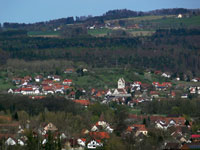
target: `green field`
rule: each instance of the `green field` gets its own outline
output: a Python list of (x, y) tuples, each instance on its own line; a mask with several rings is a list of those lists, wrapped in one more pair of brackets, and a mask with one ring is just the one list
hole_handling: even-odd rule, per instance
[(88, 30), (88, 34), (89, 34), (93, 36), (99, 36), (97, 37), (101, 36), (105, 36), (110, 32), (112, 31), (109, 29), (104, 28), (100, 29)]
[(166, 16), (147, 16), (137, 17), (127, 18), (117, 19), (109, 21), (105, 21), (108, 22), (115, 22), (121, 20), (129, 21), (130, 22), (131, 21), (135, 23), (139, 23), (143, 21), (149, 21), (161, 19), (164, 17), (168, 18), (175, 17), (173, 15), (170, 15)]
[(179, 18), (174, 18), (176, 17), (171, 18), (167, 18), (152, 20), (153, 25), (154, 24), (158, 24), (160, 28), (166, 28), (173, 27), (171, 28), (184, 27), (199, 27), (200, 25), (200, 16), (191, 16), (193, 17)]

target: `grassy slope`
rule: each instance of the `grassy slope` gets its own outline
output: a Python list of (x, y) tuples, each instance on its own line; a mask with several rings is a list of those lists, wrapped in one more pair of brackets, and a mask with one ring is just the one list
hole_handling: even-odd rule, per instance
[(104, 89), (107, 88), (116, 88), (117, 86), (117, 82), (119, 78), (123, 77), (128, 84), (128, 82), (130, 83), (134, 81), (141, 81), (144, 83), (150, 83), (153, 81), (157, 81), (161, 82), (165, 81), (165, 79), (153, 74), (149, 74), (147, 73), (143, 74), (139, 74), (137, 70), (133, 69), (129, 70), (110, 68), (109, 69), (105, 68), (97, 68), (99, 69), (95, 69), (87, 73), (86, 72), (84, 76), (78, 76), (75, 74), (67, 74), (63, 77), (68, 78), (72, 78), (76, 86), (82, 87), (87, 89), (94, 88)]
[[(128, 18), (118, 19), (105, 21), (106, 23), (110, 22), (111, 23), (117, 22), (120, 20), (124, 20), (128, 22), (130, 24), (138, 24), (146, 26), (148, 26), (147, 28), (135, 29), (131, 29), (125, 30), (130, 33), (134, 36), (139, 36), (143, 35), (144, 36), (148, 36), (152, 35), (155, 31), (156, 29), (163, 28), (189, 28), (200, 27), (200, 16), (194, 16), (190, 17), (178, 18), (176, 16), (172, 15), (167, 15), (169, 16), (147, 16)], [(107, 35), (108, 32), (111, 32), (111, 29), (95, 29), (93, 30), (89, 30), (88, 33), (93, 36), (103, 36)]]

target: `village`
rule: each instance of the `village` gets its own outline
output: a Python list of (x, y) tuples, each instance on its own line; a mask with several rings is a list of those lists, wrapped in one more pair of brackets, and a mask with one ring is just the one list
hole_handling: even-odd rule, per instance
[[(21, 78), (13, 78), (12, 81), (16, 88), (8, 90), (8, 94), (15, 95), (21, 95), (28, 96), (30, 100), (34, 100), (41, 101), (47, 97), (56, 96), (63, 97), (80, 105), (86, 109), (90, 106), (97, 102), (103, 105), (109, 105), (114, 102), (118, 105), (123, 105), (129, 108), (130, 110), (135, 109), (142, 103), (149, 103), (155, 100), (164, 101), (168, 99), (172, 100), (177, 98), (190, 100), (193, 96), (199, 97), (200, 93), (200, 87), (195, 85), (196, 86), (180, 87), (176, 88), (173, 82), (164, 82), (160, 83), (156, 81), (152, 82), (152, 84), (144, 83), (140, 81), (134, 81), (129, 84), (126, 83), (124, 78), (120, 78), (117, 82), (116, 86), (118, 87), (104, 90), (100, 90), (93, 88), (87, 91), (87, 90), (81, 88), (77, 88), (72, 79), (64, 79), (57, 75), (49, 75), (46, 77), (38, 75), (34, 77), (28, 76)], [(31, 136), (38, 139), (38, 142), (44, 147), (48, 145), (50, 139), (49, 136), (51, 136), (51, 140), (63, 149), (96, 149), (103, 148), (111, 137), (116, 127), (111, 123), (106, 121), (103, 114), (101, 114), (100, 118), (95, 124), (91, 124), (87, 129), (83, 128), (81, 133), (79, 133), (79, 137), (69, 137), (66, 133), (61, 131), (51, 122), (44, 124), (43, 123), (36, 129), (30, 130), (30, 122), (28, 119), (25, 126), (21, 126), (19, 121), (13, 121), (11, 117), (0, 115), (1, 124), (0, 122), (0, 135), (2, 141), (2, 138), (4, 147), (15, 146), (20, 146), (22, 147), (28, 144), (29, 137), (27, 137), (27, 130), (31, 131)], [(162, 149), (189, 149), (194, 146), (199, 147), (200, 145), (200, 132), (199, 128), (195, 133), (192, 130), (193, 121), (181, 116), (173, 116), (153, 115), (137, 113), (129, 113), (126, 120), (127, 126), (120, 135), (125, 138), (127, 137), (134, 137), (134, 140), (141, 144), (149, 135), (150, 130), (155, 129), (163, 132), (167, 132), (171, 139), (169, 140), (163, 140)], [(164, 78), (171, 78), (169, 73), (154, 72)], [(190, 83), (196, 83), (200, 81), (199, 78), (193, 78)], [(64, 73), (72, 73), (74, 69), (66, 69)], [(180, 78), (176, 77), (175, 80), (179, 83)]]

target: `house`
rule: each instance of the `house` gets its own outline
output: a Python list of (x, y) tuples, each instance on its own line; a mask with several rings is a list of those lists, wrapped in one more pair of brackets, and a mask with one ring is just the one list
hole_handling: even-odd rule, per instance
[(124, 89), (125, 87), (125, 80), (122, 78), (121, 77), (118, 81), (118, 89)]
[(53, 81), (58, 82), (60, 82), (61, 78), (59, 76), (55, 75), (53, 76), (52, 77)]
[(9, 146), (13, 146), (17, 144), (17, 143), (13, 138), (9, 137), (5, 142), (5, 144)]
[(184, 15), (180, 14), (176, 17), (178, 18), (182, 18), (183, 16)]
[(76, 71), (72, 68), (69, 68), (65, 70), (64, 73), (69, 74), (74, 72)]
[(77, 139), (77, 142), (80, 146), (85, 147), (86, 145), (86, 139), (84, 138), (79, 138), (81, 139)]
[(23, 146), (25, 145), (25, 142), (23, 140), (19, 139), (18, 138), (17, 143), (18, 145)]
[(173, 90), (171, 93), (171, 97), (174, 98), (175, 98), (176, 94)]
[(135, 136), (137, 136), (142, 133), (142, 134), (146, 136), (148, 133), (147, 129), (146, 129), (145, 125), (141, 124), (134, 124), (130, 126), (127, 128), (128, 133), (129, 132), (132, 132), (134, 129), (135, 133), (136, 131)]
[(90, 141), (87, 145), (87, 148), (90, 149), (96, 149), (98, 147), (102, 147), (104, 145), (99, 141), (101, 140), (94, 140)]
[(190, 87), (189, 89), (191, 94), (195, 94), (196, 92), (196, 87)]
[(96, 132), (101, 130), (98, 129), (100, 128), (105, 131), (109, 133), (112, 133), (114, 129), (111, 128), (110, 125), (101, 119), (101, 120), (96, 123), (91, 129), (92, 132)]
[(143, 94), (142, 93), (141, 91), (135, 91), (135, 95), (134, 93), (135, 98), (141, 98)]
[(151, 98), (158, 98), (159, 97), (159, 93), (156, 91), (150, 91), (150, 94)]
[(72, 84), (72, 79), (66, 79), (63, 81), (63, 85), (66, 85), (71, 86)]
[(32, 95), (36, 93), (34, 91), (33, 88), (21, 88), (21, 94), (24, 95)]
[(109, 139), (110, 137), (108, 133), (106, 132), (90, 132), (89, 134), (92, 138), (100, 140), (105, 139)]
[(48, 123), (44, 128), (45, 131), (57, 131), (58, 130), (56, 126), (54, 124), (50, 123)]
[(54, 94), (54, 91), (52, 86), (44, 86), (43, 85), (42, 90), (45, 95), (50, 94)]
[(28, 82), (32, 81), (32, 77), (28, 76), (26, 76), (25, 75), (24, 80)]
[(11, 88), (8, 90), (8, 94), (13, 94), (14, 92)]
[(64, 94), (64, 90), (63, 92), (64, 88), (63, 85), (59, 84), (54, 84), (54, 87), (53, 88), (56, 94), (57, 93)]
[(162, 73), (162, 75), (161, 76), (166, 78), (170, 78), (172, 76), (168, 73)]
[(88, 106), (90, 105), (90, 101), (88, 100), (74, 100), (74, 102), (82, 105), (87, 107)]
[(157, 117), (152, 116), (151, 115), (150, 120), (154, 120), (156, 124), (156, 128), (165, 129), (166, 129), (173, 126), (177, 127), (180, 126), (185, 126), (185, 120), (186, 122), (185, 118), (181, 117), (161, 117), (157, 116)]
[(42, 85), (47, 85), (52, 86), (53, 84), (53, 80), (47, 79), (42, 81)]
[(22, 78), (13, 78), (12, 81), (15, 85), (19, 85), (21, 82)]
[(43, 78), (41, 75), (37, 75), (34, 79), (35, 79), (35, 82), (41, 82)]
[(184, 99), (188, 98), (188, 94), (185, 94), (181, 95), (181, 98)]
[(143, 84), (139, 81), (135, 81), (132, 85), (131, 83), (131, 92), (134, 92), (136, 89), (137, 91), (141, 90), (141, 84)]
[(113, 93), (113, 95), (120, 95), (127, 94), (127, 91), (126, 90), (121, 88), (122, 89), (115, 89)]
[(83, 72), (87, 72), (89, 71), (85, 68), (84, 67)]

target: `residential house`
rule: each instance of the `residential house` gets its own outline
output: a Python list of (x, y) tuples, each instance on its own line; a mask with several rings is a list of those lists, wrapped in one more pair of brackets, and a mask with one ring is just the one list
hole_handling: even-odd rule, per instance
[(86, 107), (90, 105), (90, 101), (88, 100), (74, 100), (74, 102), (82, 105)]
[(183, 16), (184, 15), (180, 14), (176, 17), (179, 18), (183, 18)]
[(53, 81), (56, 82), (60, 82), (61, 80), (61, 78), (59, 76), (55, 75), (53, 76), (52, 77)]
[(195, 94), (196, 92), (196, 87), (190, 87), (189, 89), (191, 94)]
[(76, 71), (72, 68), (69, 68), (65, 70), (64, 73), (69, 74), (74, 73)]
[[(153, 120), (155, 121), (156, 125), (157, 128), (163, 129), (167, 129), (168, 127), (175, 126), (185, 126), (185, 120), (186, 122), (185, 118), (181, 117), (157, 117), (151, 116), (150, 119)], [(156, 121), (155, 120), (155, 118), (157, 118)]]
[(85, 147), (86, 145), (86, 139), (84, 138), (79, 138), (81, 139), (77, 139), (77, 142), (80, 146)]
[(141, 91), (135, 91), (134, 96), (136, 98), (141, 98), (143, 95)]
[(188, 98), (188, 94), (185, 94), (181, 95), (181, 98), (184, 99)]
[(19, 85), (21, 82), (22, 78), (13, 78), (12, 81), (15, 85)]
[[(34, 92), (33, 88), (21, 88), (21, 94), (24, 95), (31, 95), (35, 94), (35, 90)], [(37, 92), (38, 92), (38, 91), (37, 90)]]
[(72, 79), (66, 79), (63, 81), (63, 85), (66, 85), (71, 86), (72, 84)]
[(168, 73), (162, 73), (162, 75), (161, 76), (166, 78), (170, 78), (172, 76)]
[(32, 77), (28, 76), (26, 76), (25, 75), (24, 80), (28, 82), (32, 81)]
[(133, 131), (134, 129), (135, 133), (135, 136), (137, 136), (142, 133), (142, 134), (146, 136), (148, 134), (148, 130), (146, 128), (144, 124), (134, 124), (132, 125), (127, 128), (127, 132), (129, 132), (129, 133)]
[(87, 145), (87, 148), (90, 149), (96, 149), (98, 147), (102, 147), (104, 145), (99, 141), (101, 140), (94, 140), (90, 141)]
[(41, 75), (37, 75), (34, 79), (35, 79), (35, 82), (41, 82), (43, 78)]
[(156, 91), (150, 91), (150, 94), (151, 98), (159, 98), (159, 93)]
[(9, 146), (13, 146), (17, 144), (16, 140), (14, 138), (10, 137), (5, 141), (5, 144)]
[(52, 86), (44, 86), (43, 85), (42, 90), (45, 95), (50, 94), (54, 94), (54, 91)]
[(44, 127), (44, 131), (47, 133), (49, 131), (54, 132), (58, 130), (58, 129), (54, 124), (50, 123), (49, 123)]

